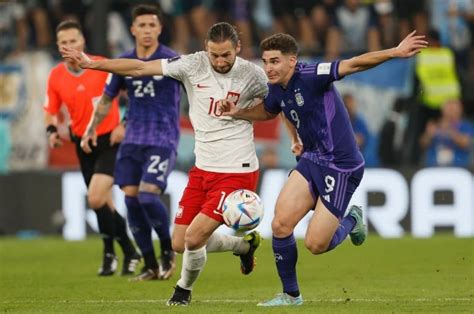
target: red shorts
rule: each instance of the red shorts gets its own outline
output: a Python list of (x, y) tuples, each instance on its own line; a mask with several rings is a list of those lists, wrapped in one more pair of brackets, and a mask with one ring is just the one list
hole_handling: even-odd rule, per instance
[(175, 217), (175, 224), (189, 225), (197, 214), (202, 213), (218, 221), (223, 223), (222, 211), (221, 207), (227, 195), (236, 190), (241, 189), (256, 190), (259, 174), (259, 170), (248, 173), (219, 173), (206, 171), (193, 167), (189, 172), (189, 180), (179, 204), (179, 209)]

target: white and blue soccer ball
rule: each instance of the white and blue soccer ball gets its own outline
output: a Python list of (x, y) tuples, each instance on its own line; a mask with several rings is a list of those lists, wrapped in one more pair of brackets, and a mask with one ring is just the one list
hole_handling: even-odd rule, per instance
[(223, 216), (225, 224), (229, 227), (237, 231), (242, 231), (251, 230), (257, 227), (262, 220), (263, 219), (264, 211), (263, 205), (259, 196), (255, 192), (244, 189), (239, 189), (229, 194), (226, 198), (223, 205)]

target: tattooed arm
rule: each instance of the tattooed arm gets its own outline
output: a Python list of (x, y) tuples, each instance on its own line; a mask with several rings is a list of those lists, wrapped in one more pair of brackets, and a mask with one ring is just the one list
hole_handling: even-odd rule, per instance
[(81, 140), (81, 148), (87, 153), (91, 153), (92, 149), (90, 143), (93, 146), (97, 146), (97, 137), (96, 130), (97, 126), (101, 123), (108, 114), (112, 104), (112, 98), (111, 98), (105, 94), (103, 94), (97, 105), (94, 110), (86, 130)]

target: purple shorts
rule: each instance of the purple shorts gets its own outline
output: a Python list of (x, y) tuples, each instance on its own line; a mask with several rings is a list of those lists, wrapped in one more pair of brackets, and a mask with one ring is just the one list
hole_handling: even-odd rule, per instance
[(129, 185), (138, 186), (141, 181), (159, 186), (164, 192), (167, 185), (167, 179), (171, 171), (174, 169), (176, 161), (176, 151), (173, 149), (162, 147), (146, 145), (130, 144), (122, 144), (119, 148), (115, 168), (115, 183), (121, 187)]
[(339, 219), (343, 218), (350, 200), (352, 196), (362, 179), (364, 171), (364, 167), (362, 166), (354, 170), (343, 171), (319, 165), (305, 158), (301, 158), (294, 170), (296, 170), (305, 177), (308, 182), (309, 188), (315, 201), (316, 202), (320, 196), (322, 202), (329, 210), (333, 214)]

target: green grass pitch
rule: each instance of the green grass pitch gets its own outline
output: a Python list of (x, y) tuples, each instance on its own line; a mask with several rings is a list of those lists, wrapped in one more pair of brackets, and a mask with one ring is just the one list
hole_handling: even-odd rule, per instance
[(100, 259), (100, 239), (93, 237), (81, 242), (66, 242), (58, 238), (42, 238), (31, 240), (19, 240), (11, 238), (0, 238), (0, 312), (89, 313), (159, 313), (164, 311), (190, 313), (288, 313), (296, 311), (310, 313), (474, 313), (474, 239), (461, 239), (448, 235), (439, 235), (429, 239), (415, 239), (408, 237), (390, 240), (372, 236), (362, 247), (353, 247), (348, 240), (336, 250), (320, 256), (312, 256), (304, 247), (303, 243), (299, 241), (298, 277), (305, 304), (298, 308), (282, 308), (264, 309), (256, 307), (256, 303), (269, 298), (281, 290), (271, 251), (271, 240), (265, 240), (257, 253), (257, 266), (254, 272), (248, 276), (240, 275), (238, 258), (229, 253), (208, 254), (208, 262), (194, 289), (192, 305), (187, 308), (170, 308), (165, 305), (179, 276), (175, 274), (172, 280), (134, 283), (118, 275), (100, 279), (96, 274)]

